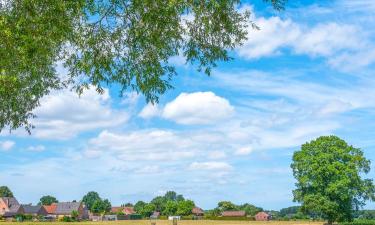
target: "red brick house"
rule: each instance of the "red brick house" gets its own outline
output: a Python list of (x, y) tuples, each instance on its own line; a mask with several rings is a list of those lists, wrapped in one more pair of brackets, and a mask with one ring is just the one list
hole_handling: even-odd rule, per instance
[(264, 212), (260, 212), (255, 215), (255, 220), (258, 221), (267, 221), (271, 219), (271, 217), (268, 213)]

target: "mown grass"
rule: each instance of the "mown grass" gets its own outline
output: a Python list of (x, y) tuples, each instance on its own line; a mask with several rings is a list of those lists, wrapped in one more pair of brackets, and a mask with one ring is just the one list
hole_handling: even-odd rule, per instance
[[(323, 225), (323, 222), (296, 221), (269, 221), (265, 222), (255, 221), (212, 221), (206, 220), (190, 221), (187, 220), (183, 221), (178, 221), (178, 225)], [(53, 222), (24, 222), (20, 223), (14, 222), (1, 222), (0, 225), (17, 225), (15, 224), (24, 225), (151, 225), (151, 221), (147, 220), (134, 220), (132, 221), (116, 221), (94, 222), (85, 222), (75, 223)], [(172, 221), (161, 220), (156, 221), (156, 225), (173, 225)]]

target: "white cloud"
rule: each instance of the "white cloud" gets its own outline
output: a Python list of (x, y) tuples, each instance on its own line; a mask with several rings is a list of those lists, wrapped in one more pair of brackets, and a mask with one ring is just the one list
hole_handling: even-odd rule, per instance
[(32, 121), (36, 128), (32, 131), (32, 135), (38, 138), (55, 139), (68, 139), (73, 137), (82, 132), (93, 130), (100, 128), (105, 128), (118, 126), (124, 123), (128, 120), (129, 116), (127, 112), (122, 110), (116, 110), (111, 107), (111, 100), (108, 92), (106, 89), (103, 95), (99, 95), (95, 90), (89, 89), (84, 92), (80, 98), (75, 92), (67, 90), (59, 91), (52, 93), (41, 100), (41, 106), (34, 111), (38, 118)]
[(0, 141), (0, 150), (3, 151), (8, 151), (12, 149), (14, 147), (15, 143), (15, 142), (7, 140), (5, 141)]
[(254, 30), (250, 27), (248, 33), (248, 38), (245, 42), (244, 45), (238, 48), (238, 53), (239, 55), (248, 59), (254, 59), (266, 56), (278, 54), (279, 48), (285, 47), (296, 40), (301, 34), (301, 31), (298, 25), (289, 20), (282, 21), (279, 17), (272, 17), (268, 19), (264, 18), (258, 18), (255, 22), (260, 28), (260, 30)]
[(37, 152), (41, 152), (45, 150), (45, 146), (41, 145), (36, 145), (38, 146), (30, 146), (26, 149), (29, 151)]
[(101, 132), (98, 137), (94, 138), (89, 141), (89, 151), (98, 151), (102, 153), (110, 152), (115, 153), (117, 157), (127, 161), (142, 160), (179, 160), (193, 157), (195, 154), (194, 147), (197, 144), (189, 138), (184, 137), (184, 136), (172, 131), (160, 130), (141, 130), (128, 133), (114, 133), (107, 131)]
[(176, 123), (185, 124), (210, 124), (228, 117), (231, 116), (234, 110), (227, 99), (220, 97), (216, 95), (212, 92), (195, 92), (193, 93), (181, 93), (177, 98), (170, 102), (166, 104), (163, 110), (162, 116), (167, 119), (175, 121)]
[(244, 146), (246, 147), (242, 147), (238, 149), (235, 151), (235, 155), (243, 156), (244, 155), (248, 155), (253, 152), (253, 148), (250, 146)]
[(317, 113), (321, 116), (326, 116), (339, 113), (349, 111), (351, 108), (352, 110), (352, 105), (350, 103), (339, 100), (332, 100), (330, 101), (322, 107), (321, 108)]
[(248, 34), (248, 40), (245, 41), (244, 45), (239, 47), (237, 51), (239, 55), (247, 59), (256, 59), (264, 57), (282, 54), (284, 50), (289, 49), (296, 54), (304, 54), (313, 57), (324, 57), (329, 65), (339, 70), (348, 71), (367, 66), (375, 62), (375, 47), (368, 36), (368, 31), (360, 26), (355, 24), (347, 24), (343, 22), (335, 22), (331, 21), (321, 22), (314, 25), (299, 24), (290, 19), (282, 19), (279, 17), (272, 17), (268, 18), (260, 17), (254, 19), (255, 23), (262, 29), (256, 31), (249, 27)]
[(157, 104), (148, 103), (143, 109), (142, 109), (138, 116), (145, 119), (149, 119), (156, 116), (160, 115), (160, 111)]
[(211, 159), (219, 159), (226, 158), (227, 155), (226, 154), (224, 151), (212, 151), (208, 153), (208, 158)]
[(217, 162), (214, 161), (210, 162), (194, 162), (190, 164), (189, 169), (192, 170), (216, 170), (220, 172), (227, 171), (229, 171), (233, 169), (233, 167), (229, 164), (225, 162)]

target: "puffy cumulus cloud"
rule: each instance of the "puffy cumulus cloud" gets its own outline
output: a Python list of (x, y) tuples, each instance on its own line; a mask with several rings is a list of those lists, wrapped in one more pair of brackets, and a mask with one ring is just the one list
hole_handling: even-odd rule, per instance
[(254, 22), (260, 27), (260, 30), (254, 30), (250, 27), (248, 33), (248, 38), (241, 47), (237, 49), (238, 54), (247, 59), (256, 59), (264, 57), (282, 54), (284, 50), (290, 49), (292, 53), (299, 54), (304, 54), (313, 57), (321, 57), (326, 58), (328, 65), (341, 70), (347, 71), (370, 65), (375, 62), (375, 46), (372, 42), (366, 29), (360, 26), (348, 24), (344, 22), (327, 21), (312, 25), (299, 24), (290, 19), (282, 19), (279, 17), (272, 17), (268, 18), (261, 17), (254, 18)]
[(114, 127), (123, 124), (128, 120), (129, 116), (126, 111), (113, 109), (111, 106), (111, 99), (107, 90), (101, 95), (97, 93), (94, 89), (88, 89), (80, 97), (74, 92), (67, 90), (58, 91), (52, 93), (41, 100), (41, 106), (34, 111), (37, 117), (33, 122), (36, 128), (33, 130), (32, 135), (38, 138), (53, 139), (68, 139), (73, 137), (82, 132), (103, 128)]
[(209, 162), (194, 162), (190, 164), (189, 169), (192, 170), (209, 170), (224, 171), (229, 171), (233, 169), (233, 167), (229, 164), (225, 162), (221, 162), (211, 161)]
[(15, 143), (15, 142), (7, 140), (3, 141), (0, 141), (0, 150), (3, 151), (8, 151), (12, 149), (14, 147)]
[(294, 41), (301, 35), (301, 31), (298, 25), (294, 23), (290, 20), (282, 20), (278, 17), (272, 17), (268, 19), (262, 18), (256, 19), (256, 23), (260, 28), (260, 30), (249, 30), (248, 39), (243, 43), (245, 44), (238, 49), (238, 54), (243, 57), (249, 59), (254, 59), (266, 56), (274, 55), (278, 53), (280, 48), (287, 46)]
[(144, 119), (149, 119), (156, 116), (160, 115), (160, 111), (157, 104), (155, 104), (149, 103), (144, 107), (138, 115), (140, 117)]
[(170, 102), (166, 104), (163, 110), (162, 117), (171, 120), (175, 121), (176, 123), (188, 125), (193, 124), (210, 124), (228, 117), (231, 116), (235, 109), (231, 105), (227, 99), (221, 97), (216, 95), (212, 92), (195, 92), (193, 93), (181, 93), (177, 98)]

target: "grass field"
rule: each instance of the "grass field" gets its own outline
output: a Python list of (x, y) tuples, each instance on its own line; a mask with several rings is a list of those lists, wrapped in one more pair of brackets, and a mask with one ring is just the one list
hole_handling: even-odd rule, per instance
[[(324, 223), (322, 222), (296, 221), (270, 221), (266, 222), (246, 221), (210, 221), (206, 220), (196, 221), (190, 221), (186, 220), (184, 221), (178, 221), (178, 225), (321, 225)], [(24, 222), (20, 223), (12, 222), (1, 222), (0, 225), (13, 225), (17, 224), (26, 225), (80, 225), (149, 225), (152, 223), (147, 220), (135, 220), (131, 221), (115, 221), (107, 222), (109, 221), (103, 222), (86, 222), (74, 223), (52, 222)], [(156, 221), (156, 225), (172, 225), (172, 221), (161, 220)]]

